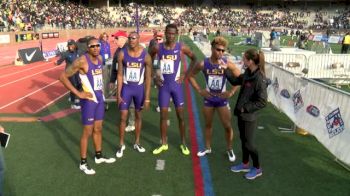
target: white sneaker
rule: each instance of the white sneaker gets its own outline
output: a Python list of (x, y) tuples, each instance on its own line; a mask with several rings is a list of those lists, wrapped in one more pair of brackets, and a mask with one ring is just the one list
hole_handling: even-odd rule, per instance
[(80, 170), (84, 172), (85, 174), (90, 175), (94, 175), (96, 173), (94, 169), (93, 171), (93, 169), (89, 167), (87, 163), (83, 164), (80, 164), (79, 166)]
[(125, 149), (125, 145), (122, 145), (118, 150), (116, 154), (117, 159), (118, 158), (121, 158), (123, 156), (123, 152)]
[(206, 149), (202, 151), (199, 151), (197, 154), (197, 156), (201, 157), (207, 155), (205, 154), (210, 154), (211, 153), (211, 149)]
[(138, 151), (139, 152), (145, 152), (146, 151), (145, 148), (144, 148), (139, 144), (134, 144), (134, 149)]
[(117, 160), (114, 158), (107, 158), (103, 156), (101, 158), (97, 158), (95, 155), (95, 162), (96, 164), (105, 163), (113, 163)]
[(135, 130), (135, 126), (129, 125), (125, 128), (126, 133), (127, 132), (131, 132)]
[(77, 110), (81, 109), (81, 106), (73, 104), (71, 105), (71, 109), (76, 109)]
[(228, 157), (230, 162), (234, 162), (236, 158), (234, 153), (232, 149), (230, 150), (228, 150), (227, 153)]

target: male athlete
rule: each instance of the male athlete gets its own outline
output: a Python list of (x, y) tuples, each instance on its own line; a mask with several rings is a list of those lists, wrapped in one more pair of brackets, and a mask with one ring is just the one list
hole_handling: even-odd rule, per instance
[(149, 108), (150, 102), (151, 73), (152, 69), (151, 58), (144, 47), (141, 46), (139, 41), (140, 37), (138, 33), (133, 32), (128, 35), (128, 46), (121, 50), (118, 55), (118, 73), (117, 77), (118, 81), (117, 96), (117, 101), (120, 112), (120, 122), (119, 126), (120, 142), (120, 146), (116, 154), (117, 158), (121, 158), (125, 149), (124, 138), (124, 133), (130, 104), (133, 100), (135, 107), (135, 138), (134, 149), (140, 152), (145, 152), (145, 148), (140, 145), (140, 135), (142, 122), (141, 117), (141, 111), (144, 105), (146, 110)]
[(184, 106), (183, 83), (186, 71), (181, 69), (181, 60), (183, 55), (185, 55), (191, 59), (190, 68), (195, 64), (196, 58), (190, 49), (185, 45), (176, 41), (178, 34), (178, 27), (174, 24), (168, 24), (165, 29), (165, 35), (166, 41), (154, 46), (150, 51), (151, 58), (156, 56), (159, 60), (160, 75), (156, 75), (155, 81), (159, 88), (158, 97), (158, 103), (160, 107), (160, 120), (161, 138), (162, 142), (161, 146), (153, 150), (153, 154), (158, 154), (164, 151), (168, 150), (167, 137), (167, 130), (168, 110), (170, 98), (173, 100), (176, 110), (181, 140), (180, 149), (184, 155), (189, 155), (190, 152), (186, 145), (185, 133), (184, 110)]
[[(83, 133), (80, 142), (80, 150), (81, 162), (79, 167), (81, 171), (88, 175), (92, 175), (95, 174), (95, 170), (89, 167), (87, 161), (87, 155), (88, 139), (92, 134), (96, 154), (95, 155), (95, 164), (106, 163), (111, 163), (115, 162), (115, 158), (107, 158), (102, 155), (102, 126), (104, 115), (103, 77), (102, 72), (102, 57), (99, 55), (100, 51), (100, 44), (96, 38), (90, 38), (87, 43), (88, 52), (74, 61), (72, 66), (68, 67), (60, 76), (60, 80), (64, 85), (68, 89), (81, 99), (81, 115), (83, 126)], [(83, 91), (80, 91), (74, 87), (68, 78), (72, 76), (79, 71), (79, 76), (82, 83)]]

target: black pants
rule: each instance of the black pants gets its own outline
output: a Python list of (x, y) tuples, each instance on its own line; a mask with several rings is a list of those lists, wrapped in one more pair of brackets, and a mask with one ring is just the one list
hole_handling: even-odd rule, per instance
[(341, 54), (347, 54), (349, 49), (350, 44), (349, 46), (349, 44), (343, 44), (341, 50)]
[[(82, 87), (79, 76), (79, 73), (74, 74), (73, 76), (69, 77), (69, 79), (73, 86), (79, 91), (83, 88)], [(74, 93), (70, 92), (70, 99), (73, 104), (74, 104), (76, 99), (77, 99)]]
[(258, 168), (260, 167), (257, 149), (256, 148), (254, 144), (254, 133), (256, 129), (257, 125), (257, 121), (245, 121), (240, 117), (238, 117), (238, 125), (242, 147), (243, 163), (248, 163), (249, 161), (249, 155), (252, 159), (254, 167)]

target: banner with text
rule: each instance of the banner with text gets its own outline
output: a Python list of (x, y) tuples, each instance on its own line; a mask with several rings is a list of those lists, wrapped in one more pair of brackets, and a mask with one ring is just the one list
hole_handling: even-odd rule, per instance
[(37, 33), (23, 33), (21, 34), (16, 34), (15, 37), (16, 42), (27, 41), (35, 40), (39, 40), (39, 34)]
[(299, 127), (304, 129), (312, 134), (333, 154), (340, 160), (349, 165), (350, 165), (350, 112), (347, 111), (350, 107), (350, 93), (342, 92), (334, 88), (309, 79), (297, 77), (293, 74), (276, 66), (267, 63), (267, 77), (271, 78), (272, 83), (268, 88), (268, 93), (269, 101), (282, 111)]
[(8, 34), (4, 35), (0, 35), (0, 44), (5, 44), (10, 43), (10, 35)]
[(48, 39), (55, 38), (59, 38), (59, 32), (50, 32), (48, 33), (42, 33), (42, 39)]

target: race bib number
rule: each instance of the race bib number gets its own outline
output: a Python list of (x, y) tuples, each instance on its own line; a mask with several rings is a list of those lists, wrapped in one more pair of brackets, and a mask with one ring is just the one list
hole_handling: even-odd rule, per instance
[(140, 69), (138, 68), (127, 68), (126, 71), (126, 78), (128, 82), (139, 82), (140, 78)]
[(209, 89), (214, 90), (221, 90), (223, 82), (223, 78), (222, 76), (218, 76), (214, 75), (214, 76), (209, 75), (208, 78), (208, 85)]
[(94, 83), (94, 90), (98, 91), (99, 90), (103, 90), (103, 82), (102, 75), (95, 75), (94, 77), (93, 75)]
[(174, 61), (172, 60), (162, 59), (160, 62), (160, 69), (162, 74), (173, 74), (174, 72)]

